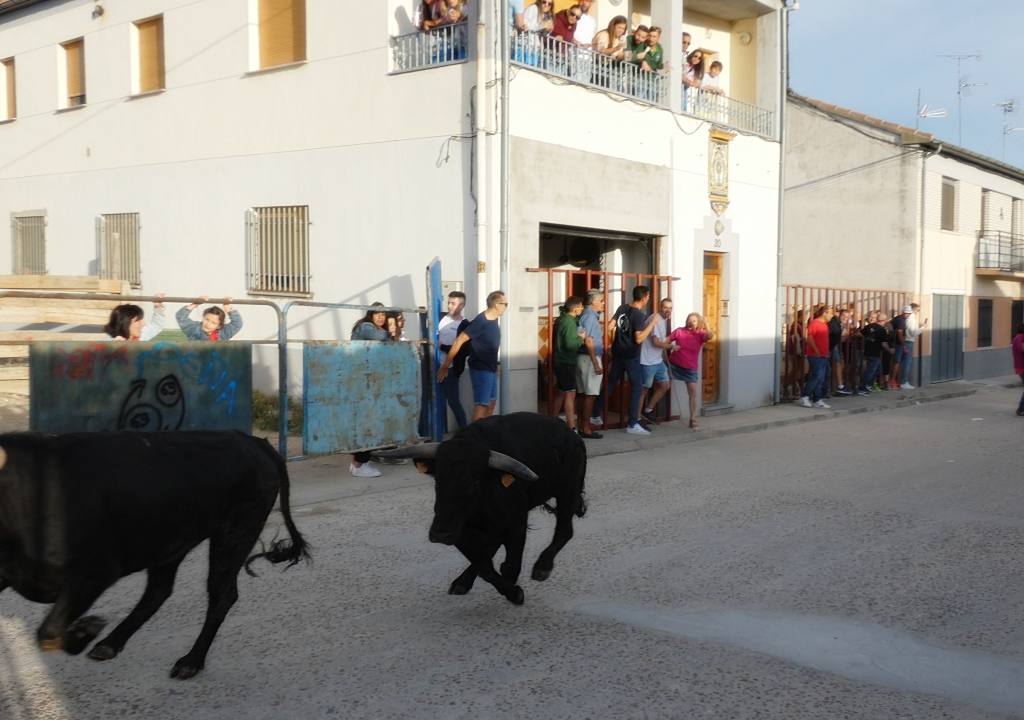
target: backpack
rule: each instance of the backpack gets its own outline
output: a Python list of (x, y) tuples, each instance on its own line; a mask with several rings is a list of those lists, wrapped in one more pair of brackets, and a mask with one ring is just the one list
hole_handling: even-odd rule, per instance
[(624, 354), (628, 355), (631, 349), (635, 347), (634, 330), (631, 320), (628, 306), (623, 306), (616, 312), (615, 321), (615, 335), (612, 345), (613, 354)]

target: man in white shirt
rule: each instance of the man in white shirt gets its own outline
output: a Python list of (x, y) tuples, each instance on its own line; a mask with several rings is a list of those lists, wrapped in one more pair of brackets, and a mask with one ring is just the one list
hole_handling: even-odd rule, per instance
[(597, 29), (596, 19), (589, 12), (592, 4), (592, 0), (579, 0), (578, 3), (582, 14), (577, 21), (573, 37), (576, 46), (591, 48)]
[(906, 325), (904, 331), (904, 343), (902, 347), (902, 355), (900, 367), (900, 374), (901, 388), (906, 390), (915, 388), (910, 382), (910, 377), (913, 363), (915, 342), (923, 332), (928, 320), (919, 321), (920, 305), (916, 303), (912, 303), (903, 309), (905, 313), (909, 310), (909, 314), (906, 315)]
[(664, 298), (659, 305), (659, 316), (654, 323), (654, 328), (641, 347), (640, 361), (644, 383), (644, 398), (641, 417), (649, 422), (657, 423), (654, 414), (658, 404), (671, 387), (671, 382), (667, 366), (664, 360), (664, 351), (672, 346), (671, 341), (667, 340), (673, 304), (671, 299)]
[[(454, 344), (465, 320), (463, 313), (466, 301), (466, 295), (459, 291), (451, 291), (448, 296), (448, 312), (438, 323), (438, 345), (442, 355), (446, 355)], [(458, 428), (466, 427), (467, 422), (466, 415), (459, 396), (459, 383), (464, 367), (464, 360), (461, 366), (456, 359), (452, 369), (441, 384), (441, 394), (454, 415)]]

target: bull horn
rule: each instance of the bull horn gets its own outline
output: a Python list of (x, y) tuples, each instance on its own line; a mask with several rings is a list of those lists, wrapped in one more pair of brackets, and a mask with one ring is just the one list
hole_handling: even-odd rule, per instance
[(7, 455), (4, 449), (0, 446), (0, 469), (2, 469), (6, 463), (7, 459)]
[(490, 451), (489, 466), (490, 468), (506, 472), (528, 481), (535, 481), (539, 479), (539, 476), (523, 463), (505, 454), (493, 450)]
[(431, 460), (435, 457), (439, 443), (423, 443), (395, 449), (372, 451), (377, 457), (395, 459)]

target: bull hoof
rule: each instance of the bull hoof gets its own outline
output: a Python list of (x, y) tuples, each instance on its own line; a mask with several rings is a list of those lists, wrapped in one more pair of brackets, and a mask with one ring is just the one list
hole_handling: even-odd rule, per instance
[(531, 578), (536, 581), (542, 582), (546, 580), (550, 577), (551, 573), (551, 569), (545, 569), (535, 565), (531, 573)]
[(118, 655), (118, 650), (108, 645), (101, 643), (99, 643), (91, 649), (87, 656), (93, 660), (102, 661), (110, 660), (114, 658)]
[(70, 625), (65, 632), (63, 650), (70, 655), (78, 655), (95, 639), (107, 623), (103, 618), (96, 616), (83, 616)]
[(448, 594), (453, 595), (466, 595), (470, 590), (473, 585), (462, 583), (457, 580), (452, 582), (448, 590)]
[(190, 679), (196, 675), (202, 670), (203, 666), (194, 664), (190, 660), (187, 656), (175, 662), (170, 675), (171, 678), (182, 680)]
[(506, 597), (509, 601), (515, 605), (523, 605), (525, 600), (525, 594), (521, 587), (517, 585), (512, 588), (512, 589)]
[(64, 645), (62, 637), (41, 639), (38, 642), (39, 648), (44, 652), (50, 652), (62, 650)]

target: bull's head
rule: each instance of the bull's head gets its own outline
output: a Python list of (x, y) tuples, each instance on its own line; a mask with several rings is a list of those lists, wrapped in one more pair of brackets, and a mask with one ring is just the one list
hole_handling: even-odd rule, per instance
[(537, 475), (523, 463), (505, 454), (491, 450), (479, 442), (457, 438), (441, 443), (431, 443), (375, 453), (380, 457), (413, 459), (418, 471), (433, 475), (435, 479), (435, 515), (429, 533), (429, 541), (451, 545), (457, 542), (468, 519), (477, 509), (483, 482), (499, 482), (507, 488), (515, 481), (532, 482), (538, 479)]

